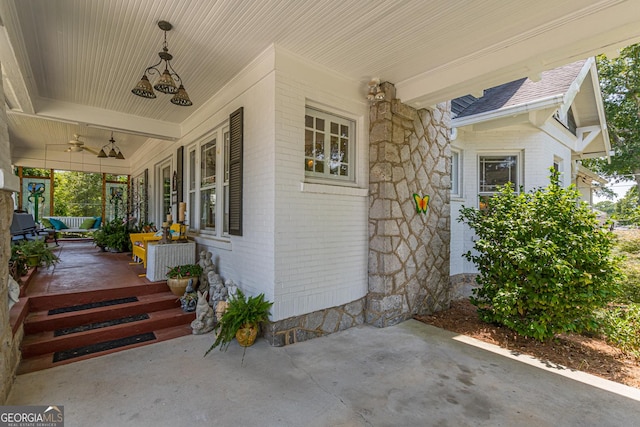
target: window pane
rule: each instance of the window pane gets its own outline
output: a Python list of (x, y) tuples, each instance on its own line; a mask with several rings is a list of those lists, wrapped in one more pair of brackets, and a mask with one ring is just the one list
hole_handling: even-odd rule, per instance
[(316, 129), (319, 130), (324, 131), (325, 127), (325, 122), (323, 119), (319, 118), (317, 118), (316, 121)]
[(189, 220), (188, 224), (190, 229), (193, 229), (195, 225), (195, 214), (196, 198), (196, 194), (195, 192), (191, 192), (189, 193), (189, 197), (188, 214)]
[(452, 152), (451, 165), (451, 193), (456, 195), (459, 194), (459, 153), (455, 152)]
[(341, 139), (341, 144), (340, 148), (342, 155), (342, 160), (345, 164), (349, 162), (348, 149), (349, 144), (347, 139)]
[(348, 126), (342, 125), (341, 126), (341, 132), (340, 136), (344, 137), (348, 137), (349, 135), (349, 130)]
[(201, 186), (206, 186), (211, 185), (215, 183), (216, 171), (216, 139), (206, 144), (201, 147)]
[(338, 175), (342, 157), (339, 148), (338, 138), (335, 136), (331, 136), (330, 151), (331, 155), (330, 156), (330, 160), (329, 165), (331, 174)]
[(201, 191), (201, 207), (200, 224), (201, 228), (209, 230), (215, 230), (215, 225), (216, 217), (215, 213), (216, 207), (216, 199), (215, 188), (211, 188), (209, 189)]
[(517, 175), (517, 156), (480, 156), (480, 192), (495, 192), (498, 186), (504, 185), (510, 183), (518, 188)]
[(189, 190), (195, 190), (196, 182), (196, 174), (195, 170), (196, 164), (196, 152), (197, 151), (193, 150), (189, 152)]
[(313, 157), (313, 131), (307, 130), (305, 132), (305, 156), (308, 157)]
[(229, 132), (225, 132), (223, 136), (224, 146), (224, 182), (227, 183), (229, 182), (229, 176), (230, 154), (230, 147)]
[(165, 215), (171, 213), (171, 178), (170, 167), (168, 166), (162, 169), (162, 198), (163, 196), (162, 205), (162, 214)]
[(309, 128), (313, 128), (313, 117), (309, 115), (305, 115), (305, 126)]
[(339, 131), (339, 124), (334, 122), (331, 122), (331, 128), (330, 132), (335, 135), (337, 135)]
[(227, 234), (229, 231), (229, 186), (225, 184), (224, 189), (224, 206), (223, 227), (223, 233)]

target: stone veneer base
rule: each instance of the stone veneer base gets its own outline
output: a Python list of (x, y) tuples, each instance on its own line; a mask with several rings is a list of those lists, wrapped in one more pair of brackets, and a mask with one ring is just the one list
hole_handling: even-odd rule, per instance
[(366, 297), (364, 297), (343, 305), (322, 310), (269, 323), (268, 325), (264, 326), (264, 336), (272, 346), (283, 346), (330, 334), (336, 332), (364, 324), (365, 320)]
[(475, 280), (477, 276), (477, 273), (462, 273), (450, 277), (451, 289), (451, 299), (453, 300), (466, 299), (473, 295), (473, 289), (478, 286)]

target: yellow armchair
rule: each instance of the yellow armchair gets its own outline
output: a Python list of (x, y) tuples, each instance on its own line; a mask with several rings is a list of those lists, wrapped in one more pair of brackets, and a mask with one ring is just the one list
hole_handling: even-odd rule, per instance
[[(146, 253), (149, 241), (156, 241), (161, 239), (161, 236), (156, 232), (152, 232), (148, 233), (131, 233), (130, 238), (132, 245), (132, 256), (135, 263), (142, 263), (146, 269), (147, 262), (146, 257)], [(173, 231), (172, 236), (172, 240), (177, 240), (180, 236), (180, 224), (176, 223), (171, 225), (170, 230)], [(189, 226), (185, 226), (185, 234)]]

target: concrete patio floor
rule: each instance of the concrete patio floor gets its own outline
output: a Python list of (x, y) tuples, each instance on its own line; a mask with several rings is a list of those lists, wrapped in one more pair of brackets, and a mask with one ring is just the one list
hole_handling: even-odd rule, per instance
[(234, 341), (226, 353), (214, 350), (204, 359), (203, 355), (213, 339), (213, 335), (189, 336), (54, 368), (17, 377), (7, 405), (64, 405), (66, 426), (457, 426), (640, 426), (640, 390), (601, 379), (590, 375), (546, 365), (526, 356), (513, 355), (496, 347), (463, 337), (411, 320), (390, 328), (360, 327), (283, 348), (270, 347), (263, 339), (247, 350), (241, 367), (242, 349)]

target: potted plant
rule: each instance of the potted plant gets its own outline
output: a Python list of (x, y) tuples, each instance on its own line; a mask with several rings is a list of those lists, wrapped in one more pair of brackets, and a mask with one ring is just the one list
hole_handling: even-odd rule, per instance
[(127, 224), (118, 218), (116, 218), (104, 224), (101, 228), (93, 233), (94, 244), (102, 249), (103, 251), (107, 249), (114, 252), (125, 252), (130, 250), (130, 245), (129, 232), (127, 228)]
[(17, 282), (20, 278), (20, 277), (27, 273), (27, 259), (24, 253), (20, 248), (21, 245), (15, 244), (11, 246), (11, 256), (9, 262), (9, 268), (10, 274)]
[(241, 346), (246, 347), (253, 344), (258, 333), (260, 323), (268, 321), (271, 306), (273, 302), (266, 301), (263, 294), (256, 296), (247, 298), (239, 288), (236, 294), (229, 298), (227, 309), (214, 329), (218, 333), (215, 341), (205, 354), (205, 356), (215, 347), (220, 346), (220, 350), (226, 350), (231, 341), (235, 338)]
[(28, 266), (33, 267), (41, 265), (48, 267), (57, 263), (59, 259), (48, 246), (44, 240), (24, 240), (17, 244), (18, 248), (17, 250), (23, 253), (26, 258)]
[(183, 295), (190, 280), (194, 289), (196, 289), (198, 279), (202, 273), (202, 267), (197, 264), (186, 264), (184, 265), (169, 267), (167, 274), (167, 284), (175, 295), (179, 296)]

